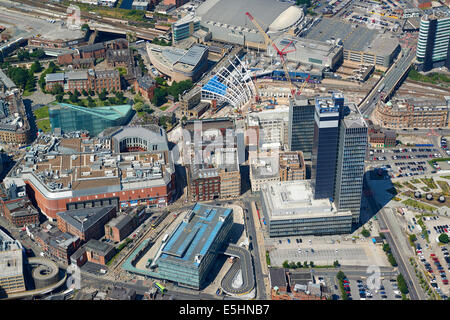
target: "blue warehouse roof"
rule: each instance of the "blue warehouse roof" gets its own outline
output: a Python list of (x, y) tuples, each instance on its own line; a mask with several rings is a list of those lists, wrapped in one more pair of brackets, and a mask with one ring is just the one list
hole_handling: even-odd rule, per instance
[(188, 267), (198, 267), (200, 263), (194, 258), (199, 255), (205, 256), (210, 249), (212, 244), (222, 228), (227, 217), (232, 215), (232, 209), (206, 205), (196, 203), (193, 208), (186, 216), (180, 224), (172, 234), (163, 248), (162, 253), (159, 259), (161, 261), (171, 262)]

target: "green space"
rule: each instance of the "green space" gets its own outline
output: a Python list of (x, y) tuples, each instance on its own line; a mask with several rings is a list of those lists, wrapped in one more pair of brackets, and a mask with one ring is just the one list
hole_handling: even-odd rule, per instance
[(382, 248), (385, 252), (387, 256), (389, 263), (394, 267), (396, 267), (398, 265), (392, 253), (389, 245), (388, 244), (384, 244)]
[(363, 227), (363, 229), (361, 233), (363, 236), (367, 238), (370, 237), (371, 234), (370, 234), (369, 230), (368, 230)]
[(186, 80), (178, 82), (174, 81), (173, 80), (172, 85), (168, 86), (166, 81), (162, 78), (158, 77), (155, 80), (158, 86), (154, 91), (154, 95), (151, 102), (158, 107), (162, 106), (164, 104), (168, 101), (167, 96), (170, 95), (174, 98), (174, 101), (178, 101), (179, 94), (183, 93), (184, 91), (192, 88), (193, 84), (191, 80)]
[(433, 207), (423, 203), (417, 201), (412, 199), (406, 199), (408, 200), (404, 200), (402, 203), (408, 206), (410, 206), (419, 209), (429, 211), (434, 211), (437, 209)]
[(403, 182), (404, 186), (405, 186), (412, 190), (417, 190), (417, 187), (406, 181), (407, 182)]
[(445, 181), (439, 181), (437, 180), (436, 182), (442, 190), (444, 193), (448, 193), (449, 189), (450, 189), (449, 184)]
[(44, 119), (49, 117), (48, 106), (44, 106), (40, 108), (35, 110), (34, 110), (33, 114), (34, 113), (36, 120)]
[(450, 83), (450, 77), (444, 74), (436, 73), (431, 73), (427, 75), (424, 75), (418, 72), (417, 70), (411, 69), (408, 74), (408, 78), (415, 81), (430, 83), (435, 84), (443, 84), (449, 87)]
[(133, 240), (129, 238), (125, 238), (127, 239), (121, 244), (117, 247), (117, 250), (116, 254), (105, 264), (108, 266), (112, 265), (114, 261), (120, 253), (120, 252)]
[(450, 176), (440, 176), (443, 178), (450, 180)]
[(48, 119), (43, 119), (45, 120), (40, 120), (36, 122), (36, 125), (38, 129), (40, 129), (45, 132), (50, 132), (51, 130), (50, 120)]
[(386, 190), (386, 191), (390, 193), (395, 196), (395, 195), (399, 194), (398, 193), (395, 187), (393, 187)]
[(267, 266), (271, 266), (270, 256), (268, 251), (266, 251), (266, 260)]
[(420, 179), (425, 183), (425, 186), (426, 184), (428, 188), (433, 189), (437, 188), (437, 185), (435, 183), (433, 178), (424, 178)]
[(412, 179), (410, 182), (414, 184), (419, 184), (422, 182), (420, 180), (416, 179)]
[(423, 215), (419, 215), (421, 216), (416, 216), (417, 218), (417, 222), (422, 229), (422, 232), (421, 232), (423, 236), (429, 244), (429, 237), (426, 226), (423, 220)]
[(446, 161), (444, 162), (450, 161), (450, 158), (437, 158), (439, 159), (428, 160), (428, 162), (430, 165), (431, 166), (434, 168), (433, 163), (436, 162), (442, 162)]
[(397, 282), (399, 290), (402, 294), (406, 295), (409, 291), (405, 280), (402, 274), (399, 274), (397, 277)]
[(337, 279), (339, 283), (339, 287), (341, 294), (343, 300), (348, 300), (349, 298), (343, 284), (343, 280), (346, 279), (346, 276), (344, 272), (340, 271), (339, 271), (336, 276)]
[(418, 239), (417, 238), (415, 234), (410, 234), (409, 237), (409, 241), (411, 246), (414, 247), (415, 247), (415, 246), (414, 242)]
[(441, 243), (445, 244), (449, 243), (449, 236), (445, 233), (443, 233), (439, 235), (438, 239)]
[(168, 105), (163, 105), (165, 106), (161, 106), (160, 109), (160, 110), (164, 111), (170, 106)]

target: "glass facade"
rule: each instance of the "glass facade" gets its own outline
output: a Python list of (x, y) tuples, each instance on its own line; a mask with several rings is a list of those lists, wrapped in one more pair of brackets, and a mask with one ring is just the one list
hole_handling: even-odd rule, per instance
[(302, 151), (305, 159), (311, 159), (311, 155), (313, 147), (314, 129), (314, 120), (315, 106), (312, 104), (308, 104), (308, 100), (291, 100), (289, 111), (289, 139), (288, 143), (291, 151)]
[(431, 70), (433, 68), (442, 66), (445, 64), (450, 65), (450, 59), (449, 55), (450, 49), (450, 17), (443, 17), (439, 18), (431, 16), (424, 16), (421, 20), (418, 40), (416, 57), (419, 64), (419, 69), (425, 71)]
[(130, 121), (133, 114), (131, 105), (114, 106), (108, 107), (89, 108), (66, 104), (59, 104), (61, 105), (49, 108), (49, 117), (51, 126), (53, 132), (56, 128), (60, 128), (63, 132), (67, 132), (83, 130), (88, 130), (91, 136), (96, 136), (105, 129), (114, 126), (121, 126), (126, 124)]
[(314, 199), (322, 199), (324, 198), (332, 199), (334, 194), (334, 187), (338, 149), (339, 131), (339, 123), (344, 100), (342, 94), (338, 95), (333, 95), (333, 97), (319, 98), (316, 99), (314, 126), (314, 133), (312, 157), (312, 166), (311, 177), (314, 187)]
[(364, 163), (366, 155), (368, 142), (368, 136), (367, 127), (361, 116), (360, 120), (348, 122), (344, 120), (341, 122), (338, 156), (338, 160), (336, 172), (336, 179), (334, 197), (335, 203), (338, 210), (350, 210), (352, 213), (352, 221), (355, 225), (359, 222), (364, 171), (365, 168)]

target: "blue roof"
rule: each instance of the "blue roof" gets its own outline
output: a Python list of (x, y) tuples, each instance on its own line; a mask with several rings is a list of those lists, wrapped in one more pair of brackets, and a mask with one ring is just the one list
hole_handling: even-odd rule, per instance
[(207, 90), (220, 95), (224, 95), (224, 97), (227, 93), (227, 89), (228, 87), (224, 84), (220, 82), (219, 81), (217, 76), (213, 76), (202, 88), (203, 90)]
[[(188, 266), (193, 266), (198, 267), (199, 263), (195, 262), (195, 256), (199, 254), (203, 256), (210, 250), (211, 246), (223, 227), (225, 222), (232, 213), (232, 209), (211, 206), (196, 203), (192, 209), (193, 214), (189, 222), (184, 221), (180, 223), (176, 229), (172, 234), (163, 248), (162, 253), (159, 259), (162, 260), (184, 264)], [(226, 219), (221, 219), (222, 217)]]

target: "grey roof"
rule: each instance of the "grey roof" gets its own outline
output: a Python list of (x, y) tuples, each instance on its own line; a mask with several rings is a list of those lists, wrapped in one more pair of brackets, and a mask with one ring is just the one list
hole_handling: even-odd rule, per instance
[(206, 52), (208, 51), (208, 47), (203, 45), (194, 45), (183, 55), (179, 61), (179, 62), (194, 66), (196, 66), (199, 62), (205, 53)]
[(105, 48), (103, 41), (102, 43), (98, 43), (84, 46), (78, 48), (79, 51), (82, 52), (90, 52), (100, 50)]
[(292, 5), (291, 3), (272, 0), (207, 0), (197, 8), (197, 15), (200, 16), (203, 22), (209, 21), (218, 22), (234, 26), (246, 27), (250, 29), (256, 29), (245, 13), (250, 12), (262, 27), (263, 29), (267, 30), (268, 26), (283, 12)]
[(121, 215), (111, 220), (107, 225), (108, 225), (111, 227), (115, 227), (119, 229), (119, 230), (125, 226), (132, 220), (133, 220), (133, 217), (129, 215)]
[(46, 75), (46, 82), (63, 81), (64, 81), (64, 73), (51, 73)]
[(272, 287), (279, 286), (277, 287), (283, 286), (283, 287), (287, 286), (286, 271), (284, 268), (270, 268), (269, 270), (271, 285)]
[(57, 216), (64, 220), (64, 221), (80, 231), (86, 231), (111, 211), (116, 207), (112, 206), (108, 206), (106, 207), (99, 207), (79, 209), (73, 210), (69, 210), (62, 212), (57, 213)]
[(65, 77), (69, 80), (84, 80), (88, 79), (88, 72), (86, 71), (75, 71), (71, 72), (65, 73)]
[(17, 87), (13, 81), (0, 69), (0, 80), (7, 88), (8, 89), (12, 89)]
[(97, 252), (95, 253), (101, 254), (104, 256), (106, 256), (110, 251), (115, 249), (114, 247), (104, 242), (98, 241), (100, 240), (91, 239), (85, 244), (85, 248)]
[(142, 89), (147, 90), (149, 89), (155, 85), (155, 81), (149, 76), (147, 75), (137, 79), (139, 87), (144, 88)]

